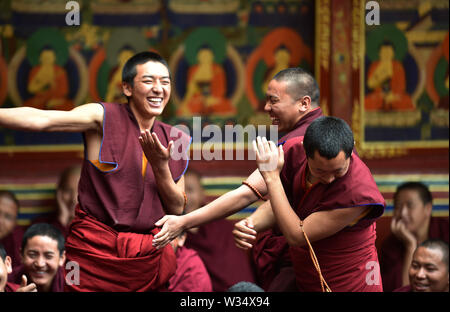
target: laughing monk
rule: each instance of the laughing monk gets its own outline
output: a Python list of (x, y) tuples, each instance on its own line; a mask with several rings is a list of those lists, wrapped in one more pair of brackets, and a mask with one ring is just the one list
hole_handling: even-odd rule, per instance
[(166, 214), (181, 214), (185, 205), (184, 182), (183, 174), (187, 166), (187, 152), (191, 139), (179, 130), (156, 120), (168, 102), (171, 91), (171, 78), (166, 61), (155, 52), (141, 52), (130, 58), (124, 67), (122, 75), (123, 94), (129, 99), (127, 104), (105, 103), (91, 103), (79, 106), (70, 111), (42, 110), (26, 107), (0, 109), (0, 126), (21, 130), (83, 132), (85, 155), (79, 185), (78, 198), (79, 204), (66, 241), (67, 260), (76, 262), (80, 270), (79, 282), (75, 279), (65, 285), (67, 291), (153, 291), (166, 290), (168, 281), (176, 269), (176, 259), (172, 246), (156, 250), (152, 245), (153, 237), (159, 230), (154, 223)]
[(373, 292), (382, 291), (382, 286), (377, 251), (375, 246), (376, 232), (375, 220), (384, 212), (385, 203), (368, 168), (353, 151), (354, 139), (350, 127), (341, 119), (333, 117), (319, 117), (307, 128), (304, 138), (298, 137), (287, 141), (284, 148), (277, 148), (274, 143), (259, 138), (254, 145), (258, 167), (266, 183), (273, 213), (267, 216), (272, 217), (283, 233), (290, 247), (290, 252), (299, 291), (364, 291)]
[[(322, 115), (322, 111), (319, 105), (319, 99), (320, 93), (317, 83), (312, 75), (300, 68), (287, 68), (276, 74), (269, 83), (266, 95), (266, 103), (263, 109), (269, 114), (273, 125), (278, 126), (278, 131), (284, 135), (279, 141), (280, 144), (291, 138), (304, 135), (307, 127), (311, 122)], [(154, 244), (159, 247), (164, 246), (179, 235), (182, 231), (226, 217), (244, 208), (261, 198), (266, 192), (264, 181), (258, 170), (255, 170), (240, 187), (224, 194), (210, 203), (183, 216), (166, 216), (157, 222), (157, 226), (162, 226), (162, 231), (155, 236)], [(292, 291), (291, 284), (295, 284), (286, 241), (278, 229), (264, 231), (254, 228), (250, 230), (260, 232), (252, 257), (254, 261), (259, 283), (265, 290), (274, 291)], [(259, 215), (263, 215), (270, 210), (270, 202), (266, 201), (256, 211), (251, 218), (247, 218), (238, 223), (248, 228), (253, 226), (246, 221), (251, 219), (258, 223)], [(276, 284), (275, 288), (270, 286)]]

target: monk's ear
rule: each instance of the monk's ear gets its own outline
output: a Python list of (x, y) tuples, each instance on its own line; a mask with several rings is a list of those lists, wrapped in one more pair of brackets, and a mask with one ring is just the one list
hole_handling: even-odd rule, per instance
[(6, 256), (4, 262), (6, 269), (7, 274), (11, 274), (12, 272), (12, 261), (10, 256)]
[(63, 266), (65, 262), (66, 258), (66, 254), (65, 250), (64, 250), (59, 260), (59, 266)]
[(178, 241), (177, 244), (178, 248), (183, 247), (185, 243), (187, 237), (187, 233), (185, 232), (178, 237)]
[(132, 87), (129, 83), (125, 82), (122, 82), (122, 87), (124, 95), (128, 97), (131, 97), (132, 93)]
[(308, 96), (303, 96), (302, 98), (297, 101), (299, 106), (299, 110), (302, 112), (304, 112), (308, 111), (311, 107), (311, 97), (307, 95)]

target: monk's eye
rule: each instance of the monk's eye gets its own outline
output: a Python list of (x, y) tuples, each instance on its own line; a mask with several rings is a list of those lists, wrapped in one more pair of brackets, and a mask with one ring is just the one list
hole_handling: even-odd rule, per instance
[(33, 252), (28, 252), (27, 255), (29, 258), (34, 259), (37, 257), (37, 253)]

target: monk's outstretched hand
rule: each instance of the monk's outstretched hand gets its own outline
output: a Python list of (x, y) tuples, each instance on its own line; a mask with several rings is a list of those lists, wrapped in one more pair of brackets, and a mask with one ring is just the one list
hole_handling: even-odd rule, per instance
[(174, 141), (170, 141), (167, 148), (163, 146), (158, 137), (156, 133), (150, 133), (150, 130), (141, 131), (139, 139), (140, 144), (147, 159), (152, 166), (159, 166), (169, 161), (172, 152)]
[(158, 249), (162, 248), (170, 242), (181, 234), (184, 229), (183, 221), (182, 216), (170, 215), (166, 215), (155, 223), (155, 226), (162, 227), (161, 231), (154, 236), (153, 240), (152, 245)]

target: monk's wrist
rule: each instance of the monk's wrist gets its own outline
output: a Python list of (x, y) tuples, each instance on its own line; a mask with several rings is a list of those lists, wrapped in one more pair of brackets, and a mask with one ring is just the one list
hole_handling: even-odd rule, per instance
[(196, 218), (192, 218), (189, 214), (184, 215), (180, 216), (180, 221), (181, 227), (183, 231), (190, 229), (197, 226), (197, 225), (192, 222)]
[(271, 173), (266, 175), (265, 174), (264, 179), (266, 184), (268, 188), (272, 187), (278, 184), (279, 184), (280, 181), (279, 174)]
[(169, 176), (171, 176), (170, 169), (168, 165), (168, 162), (164, 162), (157, 165), (152, 165), (152, 169), (155, 176), (156, 177), (161, 178), (165, 178)]

